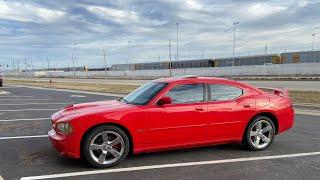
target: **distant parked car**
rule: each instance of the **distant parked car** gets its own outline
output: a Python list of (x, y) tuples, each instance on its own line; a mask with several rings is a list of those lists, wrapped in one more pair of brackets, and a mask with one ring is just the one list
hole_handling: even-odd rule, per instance
[(74, 158), (83, 158), (92, 165), (96, 167), (107, 167), (115, 165), (124, 160), (129, 153), (136, 154), (146, 152), (203, 146), (235, 142), (244, 144), (249, 150), (263, 150), (270, 146), (276, 135), (288, 130), (293, 126), (294, 118), (294, 112), (287, 90), (272, 89), (271, 93), (249, 85), (235, 81), (217, 78), (195, 77), (175, 77), (155, 80), (147, 83), (123, 98), (116, 100), (95, 102), (70, 105), (52, 115), (52, 121), (53, 129), (49, 131), (49, 138), (56, 149), (62, 155)]
[(0, 76), (0, 87), (4, 86), (3, 85), (3, 79), (1, 75)]

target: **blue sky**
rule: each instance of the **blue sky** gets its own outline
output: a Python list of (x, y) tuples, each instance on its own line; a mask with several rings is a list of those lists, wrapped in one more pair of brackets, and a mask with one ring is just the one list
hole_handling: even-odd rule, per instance
[(21, 1), (9, 0), (0, 0), (0, 64), (7, 64), (17, 66), (17, 61), (23, 66), (32, 64), (36, 67), (46, 67), (46, 60), (48, 56), (51, 66), (72, 66), (71, 57), (75, 46), (78, 66), (86, 65), (90, 67), (95, 67), (103, 65), (102, 49), (107, 49), (107, 60), (108, 64), (124, 63), (128, 61), (129, 53), (128, 41), (130, 48), (130, 62), (157, 61), (164, 61), (168, 59), (168, 40), (172, 38), (172, 59), (175, 60), (176, 44), (176, 22), (179, 22), (179, 59), (218, 57), (232, 56), (232, 49), (233, 35), (232, 24), (236, 21), (240, 22), (236, 32), (236, 55), (242, 55), (263, 54), (267, 44), (269, 53), (276, 53), (285, 51), (304, 50), (311, 50), (312, 34), (315, 33), (315, 48), (320, 49), (320, 30), (313, 27), (320, 27), (320, 0), (257, 1), (237, 0), (176, 0), (142, 0), (138, 1), (116, 0), (105, 1), (101, 0), (63, 0), (25, 0)]

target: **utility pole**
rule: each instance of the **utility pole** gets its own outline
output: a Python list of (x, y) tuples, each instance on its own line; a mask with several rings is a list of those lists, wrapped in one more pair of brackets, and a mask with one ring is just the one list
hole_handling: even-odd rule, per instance
[(75, 67), (77, 63), (75, 62), (77, 61), (76, 56), (76, 45), (74, 42), (73, 47), (72, 59), (73, 67), (73, 76), (75, 79), (76, 73), (76, 68)]
[(202, 49), (202, 59), (204, 59), (204, 53), (205, 49)]
[(233, 23), (234, 29), (233, 27), (234, 32), (233, 37), (233, 67), (235, 64), (235, 43), (236, 33), (235, 35), (236, 31), (236, 26), (239, 25), (239, 22), (235, 22)]
[(75, 78), (75, 62), (73, 53), (72, 52), (72, 56), (71, 59), (72, 57), (73, 70), (73, 78)]
[(130, 64), (131, 58), (131, 49), (130, 45), (131, 41), (128, 41), (128, 59), (127, 63)]
[(314, 47), (315, 37), (315, 33), (313, 33), (312, 36), (313, 37), (312, 42), (312, 51), (314, 51)]
[(13, 73), (15, 70), (15, 63), (13, 59), (13, 57), (11, 57), (12, 67), (13, 68), (12, 71)]
[(266, 44), (265, 47), (265, 55), (267, 55), (268, 46)]
[(49, 58), (47, 56), (47, 66), (48, 76), (50, 79), (50, 67)]
[(178, 53), (179, 45), (178, 47), (179, 43), (179, 37), (178, 39), (179, 35), (178, 37), (179, 28), (179, 24), (177, 21), (176, 26), (176, 61), (180, 60), (179, 59), (179, 55)]
[(19, 78), (20, 76), (20, 64), (19, 59), (17, 59), (18, 73)]
[(27, 72), (28, 71), (27, 62), (27, 58), (25, 56), (24, 60), (25, 66), (25, 71)]
[(171, 73), (172, 69), (171, 71), (172, 67), (171, 54), (171, 39), (169, 39), (169, 72), (170, 78), (172, 75), (172, 71)]
[(268, 46), (266, 44), (265, 46), (265, 55), (264, 60), (266, 64), (267, 54)]
[(104, 65), (105, 67), (105, 74), (107, 78), (107, 68), (106, 55), (106, 49), (103, 49)]

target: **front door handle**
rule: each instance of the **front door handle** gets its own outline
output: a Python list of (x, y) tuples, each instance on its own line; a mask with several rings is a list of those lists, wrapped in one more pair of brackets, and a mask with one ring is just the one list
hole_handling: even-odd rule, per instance
[(244, 104), (243, 107), (248, 108), (249, 108), (253, 105), (249, 104)]

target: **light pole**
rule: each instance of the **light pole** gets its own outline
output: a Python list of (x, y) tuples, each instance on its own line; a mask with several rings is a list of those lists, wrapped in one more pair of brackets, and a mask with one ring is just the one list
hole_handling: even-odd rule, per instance
[[(316, 34), (314, 33), (312, 33), (312, 51), (314, 51), (314, 47), (315, 39)], [(320, 27), (314, 27), (311, 29), (320, 29)]]
[(104, 60), (105, 72), (106, 78), (107, 76), (107, 68), (106, 55), (106, 49), (103, 49), (103, 56)]
[(176, 61), (180, 60), (179, 59), (178, 48), (179, 48), (178, 43), (179, 45), (179, 38), (178, 40), (179, 35), (178, 37), (179, 28), (179, 24), (177, 21), (176, 26)]
[(204, 59), (204, 55), (205, 49), (202, 49), (202, 59)]
[(315, 33), (313, 33), (312, 36), (313, 37), (312, 42), (312, 51), (314, 51), (314, 45), (315, 37)]
[(172, 69), (171, 62), (172, 64), (171, 57), (171, 39), (169, 39), (169, 73), (171, 78), (172, 74), (172, 70), (170, 69)]
[(265, 55), (267, 55), (268, 46), (266, 44), (265, 47)]
[(47, 56), (47, 64), (48, 74), (49, 79), (50, 77), (50, 67), (49, 58)]
[(73, 76), (75, 79), (76, 72), (75, 74), (75, 69), (76, 55), (76, 45), (74, 42), (73, 47), (73, 52), (72, 56), (73, 66)]
[(234, 22), (233, 24), (234, 28), (233, 41), (233, 67), (235, 64), (235, 40), (236, 36), (235, 32), (236, 30), (236, 26), (239, 25), (239, 22)]
[(131, 46), (130, 48), (131, 41), (128, 41), (128, 59), (127, 63), (129, 64), (131, 60)]

